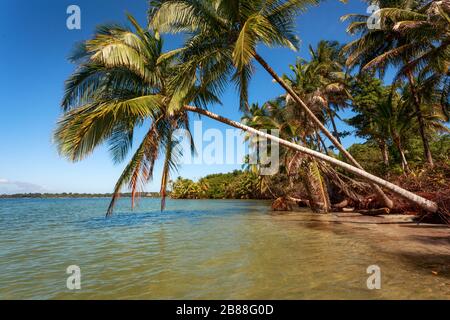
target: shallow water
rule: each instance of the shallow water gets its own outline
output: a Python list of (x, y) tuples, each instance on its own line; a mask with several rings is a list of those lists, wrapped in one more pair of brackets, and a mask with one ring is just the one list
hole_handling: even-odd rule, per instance
[[(450, 252), (445, 244), (438, 244), (436, 253), (430, 252), (427, 241), (412, 242), (399, 236), (397, 229), (389, 229), (384, 237), (384, 226), (328, 224), (319, 222), (298, 221), (271, 215), (267, 203), (259, 201), (223, 201), (169, 200), (166, 212), (160, 213), (158, 199), (143, 199), (135, 211), (131, 212), (127, 199), (121, 200), (116, 215), (110, 219), (103, 218), (109, 199), (0, 199), (0, 299), (330, 299), (385, 299), (450, 298)], [(66, 267), (77, 264), (81, 269), (81, 291), (71, 291), (66, 288)], [(382, 289), (368, 290), (366, 268), (371, 265), (379, 265), (382, 273)], [(412, 245), (408, 254), (400, 249)]]

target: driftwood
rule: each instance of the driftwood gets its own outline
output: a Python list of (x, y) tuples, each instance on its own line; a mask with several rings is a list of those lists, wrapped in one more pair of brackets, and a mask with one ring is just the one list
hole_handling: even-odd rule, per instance
[(358, 212), (362, 211), (364, 212), (368, 212), (380, 209), (384, 210), (385, 207), (380, 202), (375, 195), (370, 195), (365, 197), (358, 200), (355, 200), (351, 198), (346, 198), (340, 202), (332, 206), (334, 211), (344, 211), (344, 209), (353, 208)]
[(343, 209), (349, 206), (350, 205), (350, 201), (347, 199), (346, 199), (341, 202), (332, 206), (334, 207), (332, 208), (337, 209)]
[(299, 207), (303, 208), (304, 207), (310, 207), (310, 202), (311, 201), (298, 198), (293, 198), (295, 197), (288, 196), (287, 199), (296, 203)]
[(290, 201), (284, 197), (280, 197), (273, 202), (272, 206), (272, 210), (275, 211), (292, 211), (293, 208)]

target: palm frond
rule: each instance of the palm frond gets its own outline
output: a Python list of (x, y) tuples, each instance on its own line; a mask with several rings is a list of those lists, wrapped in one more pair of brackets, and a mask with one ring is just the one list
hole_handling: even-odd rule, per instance
[(107, 217), (111, 216), (117, 201), (124, 186), (128, 184), (132, 192), (132, 205), (134, 208), (134, 202), (137, 190), (152, 177), (154, 165), (158, 154), (158, 147), (157, 142), (159, 138), (159, 134), (156, 129), (156, 124), (152, 124), (151, 128), (144, 138), (141, 144), (117, 181), (114, 191), (107, 213)]

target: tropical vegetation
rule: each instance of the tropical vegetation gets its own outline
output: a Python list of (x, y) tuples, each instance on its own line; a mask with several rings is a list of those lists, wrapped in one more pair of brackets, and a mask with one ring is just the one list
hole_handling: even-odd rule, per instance
[(262, 199), (267, 197), (261, 191), (259, 176), (250, 172), (237, 171), (237, 170), (230, 173), (223, 173), (208, 175), (195, 182), (191, 180), (180, 177), (171, 182), (171, 198), (176, 199)]
[[(310, 60), (299, 59), (292, 65), (290, 74), (278, 75), (257, 51), (257, 44), (298, 49), (299, 39), (294, 25), (299, 13), (318, 3), (314, 0), (155, 0), (150, 2), (148, 29), (141, 27), (132, 16), (127, 17), (133, 28), (112, 24), (100, 26), (92, 38), (79, 45), (70, 59), (79, 66), (66, 83), (66, 90), (62, 105), (64, 114), (56, 129), (55, 138), (60, 153), (72, 161), (82, 160), (101, 144), (108, 144), (114, 162), (121, 163), (132, 149), (135, 130), (145, 125), (148, 131), (117, 182), (108, 213), (112, 213), (116, 201), (125, 186), (131, 190), (133, 207), (135, 198), (152, 178), (156, 159), (163, 157), (163, 171), (161, 184), (162, 210), (170, 186), (173, 197), (184, 198), (244, 198), (268, 196), (306, 202), (315, 211), (328, 212), (344, 201), (350, 201), (356, 206), (394, 208), (397, 196), (429, 212), (442, 212), (446, 210), (437, 199), (425, 198), (393, 183), (392, 174), (411, 175), (425, 165), (429, 168), (448, 166), (448, 127), (450, 84), (449, 63), (450, 1), (380, 1), (381, 29), (368, 29), (367, 16), (351, 14), (342, 18), (350, 21), (348, 32), (358, 35), (358, 39), (343, 45), (333, 41), (320, 41), (316, 48), (310, 46)], [(177, 168), (182, 152), (178, 141), (174, 137), (177, 129), (185, 129), (191, 141), (191, 153), (196, 151), (190, 131), (189, 113), (197, 113), (248, 132), (248, 142), (255, 145), (261, 137), (280, 143), (280, 174), (273, 176), (262, 176), (258, 165), (247, 165), (245, 173), (233, 173), (233, 190), (223, 187), (217, 177), (211, 176), (196, 182), (180, 178), (170, 183), (171, 174)], [(248, 86), (253, 74), (255, 61), (287, 92), (260, 105), (248, 102)], [(230, 80), (236, 83), (243, 115), (241, 124), (206, 110), (209, 105), (220, 103), (220, 97)], [(353, 116), (345, 121), (355, 128), (354, 134), (366, 140), (365, 144), (345, 149), (341, 139), (354, 132), (340, 132), (337, 123), (342, 109), (351, 109)], [(164, 53), (162, 33), (185, 33), (188, 37), (181, 48)], [(387, 66), (397, 70), (394, 80), (389, 86), (382, 82)], [(382, 160), (374, 167), (362, 156), (370, 153)], [(274, 137), (261, 129), (279, 129), (280, 137)]]

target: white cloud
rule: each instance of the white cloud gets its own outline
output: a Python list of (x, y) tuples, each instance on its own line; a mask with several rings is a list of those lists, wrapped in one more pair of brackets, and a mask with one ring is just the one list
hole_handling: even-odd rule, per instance
[(42, 193), (47, 191), (45, 188), (39, 185), (34, 184), (26, 182), (16, 181), (10, 181), (6, 179), (0, 178), (0, 194), (5, 194), (28, 193)]

